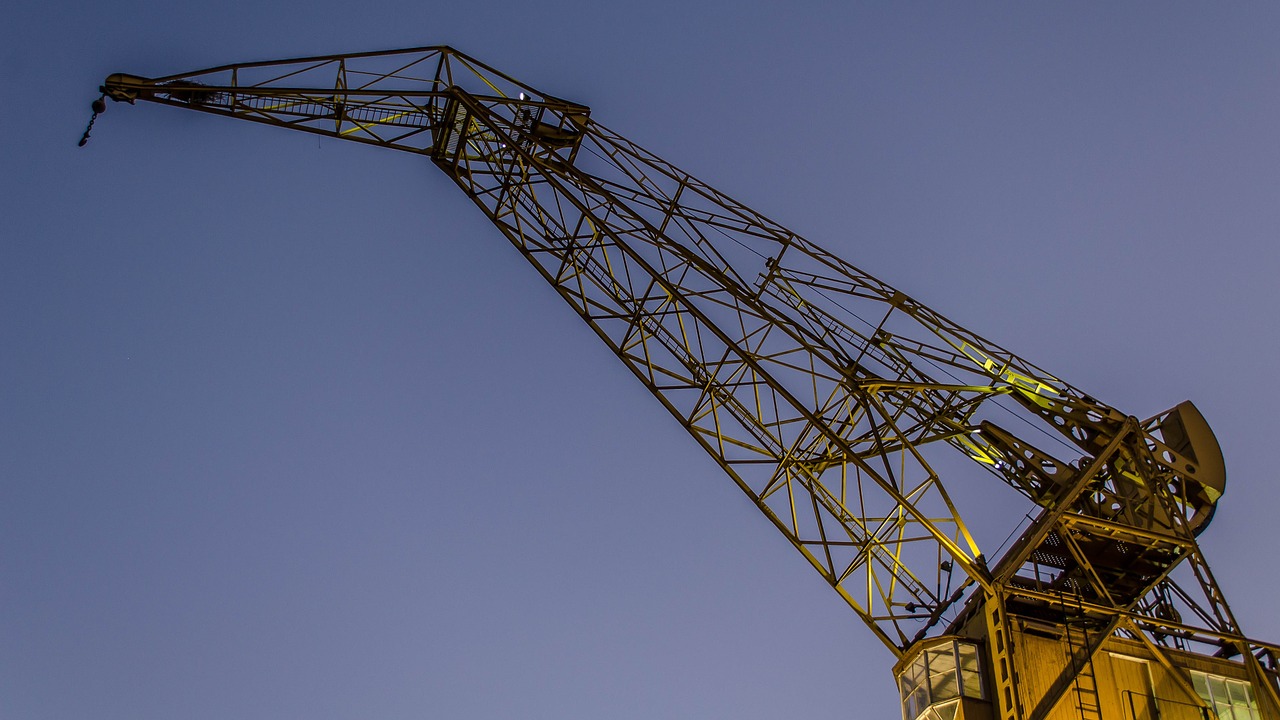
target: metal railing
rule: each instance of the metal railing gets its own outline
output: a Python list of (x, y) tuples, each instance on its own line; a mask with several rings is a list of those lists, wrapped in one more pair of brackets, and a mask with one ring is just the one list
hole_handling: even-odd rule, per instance
[(1167, 699), (1133, 691), (1123, 691), (1124, 704), (1128, 712), (1126, 720), (1217, 720), (1216, 716), (1212, 714), (1205, 708), (1191, 703)]

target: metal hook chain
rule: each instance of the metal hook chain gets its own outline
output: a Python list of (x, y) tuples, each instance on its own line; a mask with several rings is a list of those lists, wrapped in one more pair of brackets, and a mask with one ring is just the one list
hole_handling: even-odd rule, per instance
[(106, 111), (105, 94), (94, 101), (91, 106), (93, 113), (81, 139), (78, 141), (78, 146), (82, 147), (86, 145), (90, 137), (90, 133), (99, 114)]

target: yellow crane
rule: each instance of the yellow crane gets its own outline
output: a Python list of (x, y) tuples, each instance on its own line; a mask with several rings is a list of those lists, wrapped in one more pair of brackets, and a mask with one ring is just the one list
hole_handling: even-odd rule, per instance
[[(152, 102), (419, 154), (446, 172), (891, 651), (905, 720), (1146, 720), (1280, 720), (1280, 646), (1247, 637), (1239, 627), (1198, 545), (1226, 485), (1223, 456), (1205, 419), (1189, 401), (1146, 420), (1127, 415), (965, 328), (673, 166), (597, 122), (584, 105), (547, 95), (447, 46), (238, 64), (156, 78), (116, 74), (105, 79), (94, 117), (111, 101)], [(984, 555), (950, 497), (997, 481), (1035, 504), (1034, 517), (998, 558)], [(968, 472), (952, 470), (956, 456), (969, 459)]]

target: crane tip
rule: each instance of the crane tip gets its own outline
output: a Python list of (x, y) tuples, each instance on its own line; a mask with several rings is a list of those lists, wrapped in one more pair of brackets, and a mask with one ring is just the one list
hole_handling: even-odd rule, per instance
[(122, 73), (113, 73), (107, 77), (100, 89), (105, 97), (109, 97), (113, 100), (127, 102), (131, 104), (139, 97), (149, 97), (154, 85), (153, 81), (148, 78)]

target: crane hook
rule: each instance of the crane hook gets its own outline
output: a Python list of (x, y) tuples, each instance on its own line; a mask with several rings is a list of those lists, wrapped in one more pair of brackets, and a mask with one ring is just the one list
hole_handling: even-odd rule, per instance
[(81, 138), (78, 143), (78, 146), (82, 147), (86, 145), (89, 139), (91, 130), (98, 115), (106, 111), (105, 94), (94, 101), (91, 106), (92, 114), (91, 118)]

